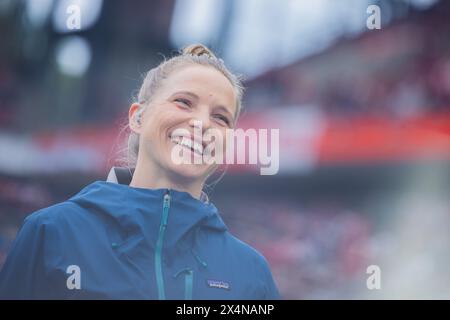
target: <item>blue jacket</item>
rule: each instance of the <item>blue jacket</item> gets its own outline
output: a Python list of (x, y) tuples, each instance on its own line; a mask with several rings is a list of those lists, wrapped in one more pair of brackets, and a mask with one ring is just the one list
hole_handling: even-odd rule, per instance
[(77, 194), (68, 200), (38, 211), (27, 217), (18, 234), (0, 274), (0, 298), (7, 299), (280, 299), (267, 262), (261, 254), (229, 233), (214, 204), (196, 199), (188, 193), (170, 189), (154, 189), (134, 188), (127, 185), (102, 181), (97, 181), (87, 186)]

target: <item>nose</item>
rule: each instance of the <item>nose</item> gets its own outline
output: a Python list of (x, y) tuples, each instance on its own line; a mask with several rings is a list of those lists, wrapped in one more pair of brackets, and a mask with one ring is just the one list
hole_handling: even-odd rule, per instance
[(209, 115), (207, 112), (197, 112), (189, 121), (189, 126), (193, 128), (198, 127), (196, 128), (201, 128), (203, 132), (202, 133), (209, 129), (211, 125)]

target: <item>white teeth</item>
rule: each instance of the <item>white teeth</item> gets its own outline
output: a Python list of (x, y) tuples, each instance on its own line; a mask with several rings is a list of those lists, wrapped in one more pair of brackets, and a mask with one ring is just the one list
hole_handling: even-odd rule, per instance
[(171, 136), (171, 141), (178, 144), (180, 142), (181, 138), (180, 136)]
[(192, 150), (196, 153), (200, 155), (204, 154), (203, 153), (203, 146), (195, 141), (191, 140), (190, 138), (178, 136), (171, 136), (171, 141), (178, 144), (186, 147)]

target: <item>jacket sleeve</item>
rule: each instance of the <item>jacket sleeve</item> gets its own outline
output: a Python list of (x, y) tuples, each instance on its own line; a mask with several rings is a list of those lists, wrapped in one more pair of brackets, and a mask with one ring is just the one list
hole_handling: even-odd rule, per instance
[(264, 257), (263, 265), (263, 269), (265, 281), (265, 293), (263, 299), (266, 300), (280, 300), (282, 299), (278, 289), (273, 278), (269, 265), (266, 259)]
[(45, 285), (44, 273), (44, 241), (46, 230), (49, 224), (43, 223), (39, 215), (36, 213), (27, 217), (21, 227), (13, 243), (6, 260), (0, 273), (0, 299), (39, 299), (40, 290)]

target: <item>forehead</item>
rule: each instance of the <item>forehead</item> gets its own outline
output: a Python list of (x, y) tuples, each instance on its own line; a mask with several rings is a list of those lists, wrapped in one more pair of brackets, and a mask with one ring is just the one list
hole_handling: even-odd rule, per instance
[(202, 98), (213, 99), (217, 104), (222, 104), (230, 110), (230, 112), (234, 113), (236, 106), (236, 98), (235, 91), (230, 81), (220, 72), (212, 67), (192, 65), (190, 66), (186, 66), (175, 71), (169, 75), (165, 82), (163, 90), (168, 94), (174, 93), (178, 91), (191, 91)]

